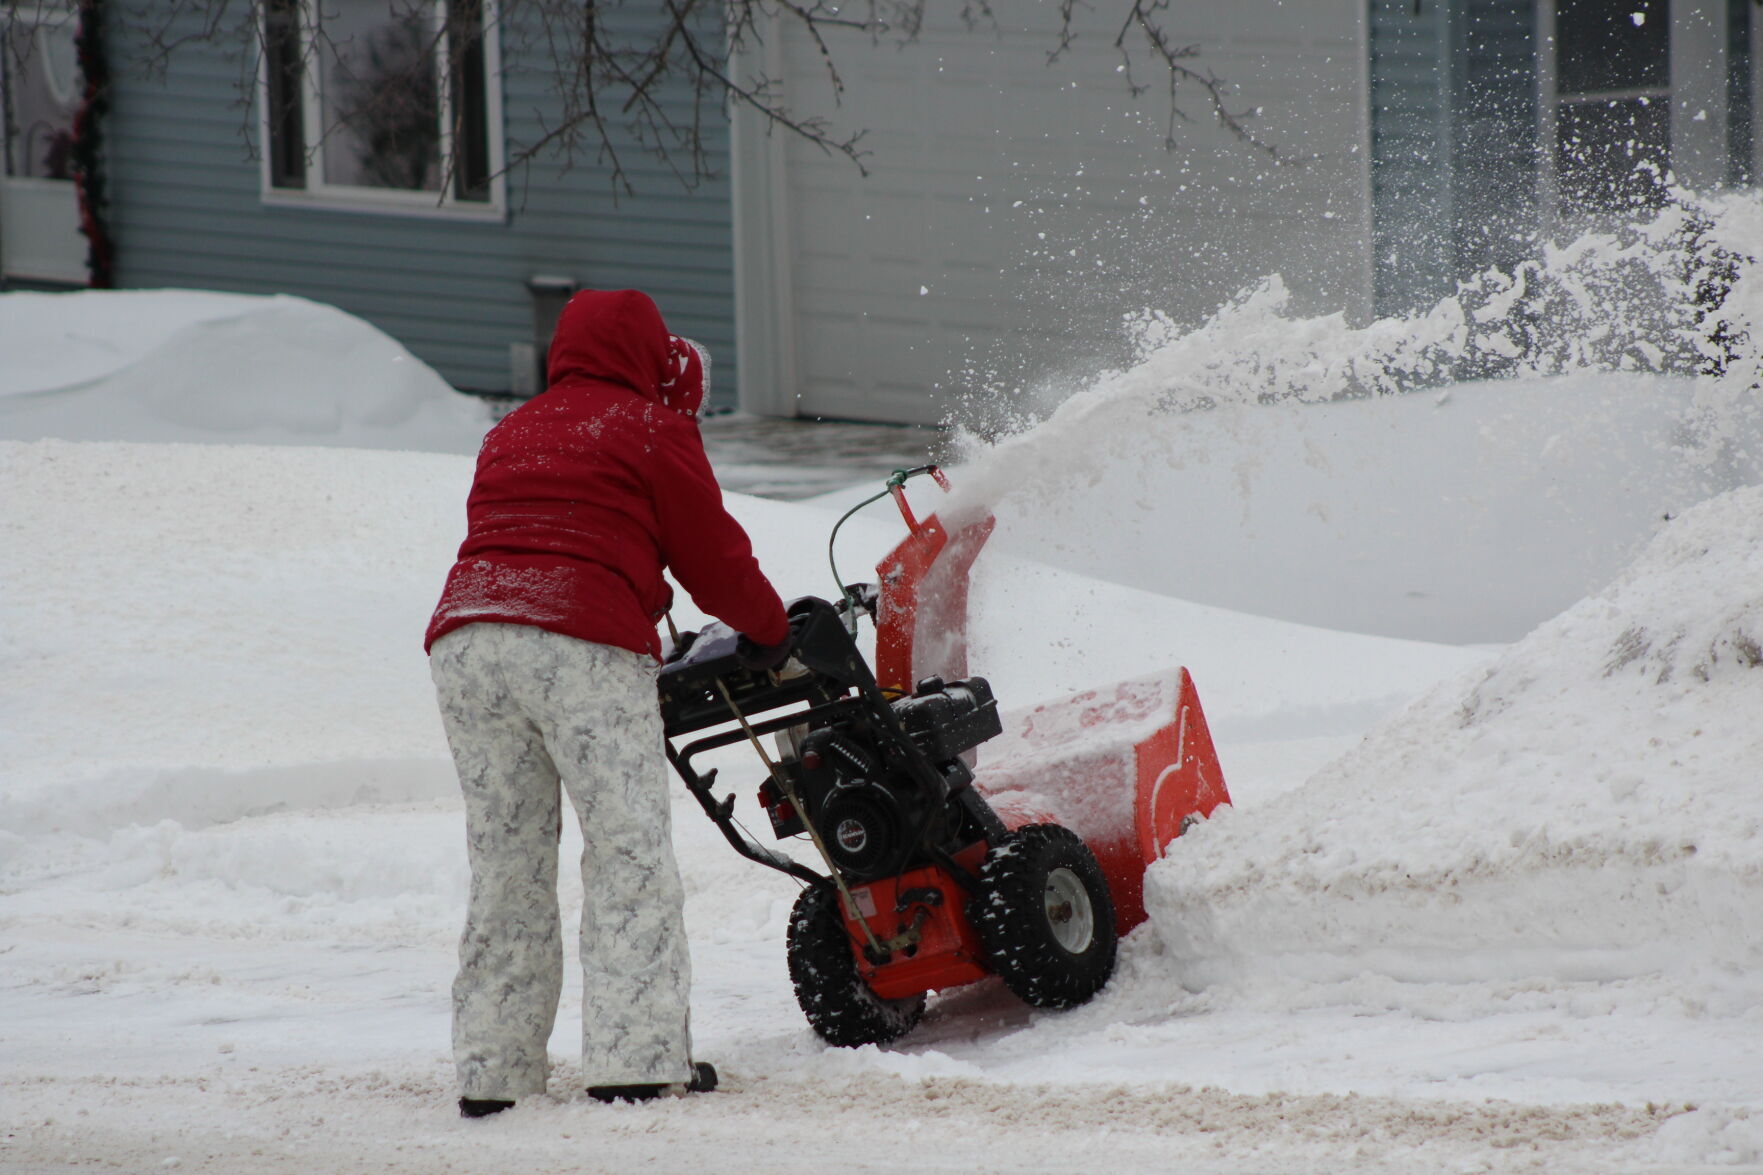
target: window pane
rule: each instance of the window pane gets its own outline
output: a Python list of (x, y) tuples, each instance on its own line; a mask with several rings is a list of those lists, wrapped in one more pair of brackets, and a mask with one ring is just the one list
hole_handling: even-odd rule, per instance
[(74, 119), (82, 100), (83, 83), (74, 44), (76, 24), (71, 15), (56, 20), (29, 24), (21, 17), (7, 22), (3, 40), (5, 91), (5, 174), (18, 177), (71, 180)]
[(1669, 87), (1669, 0), (1557, 0), (1556, 15), (1557, 76), (1559, 93), (1567, 94)]
[(438, 79), (434, 53), (436, 34), (427, 4), (390, 3), (385, 0), (321, 0), (321, 91), (327, 131), (323, 151), (325, 180), (327, 184), (439, 191), (441, 172)]
[(1629, 99), (1563, 103), (1558, 110), (1557, 166), (1563, 207), (1575, 211), (1608, 211), (1657, 205), (1663, 198), (1663, 180), (1669, 157), (1670, 138), (1669, 105), (1664, 99)]
[(486, 67), (482, 0), (449, 0), (447, 28), (450, 64), (450, 80), (453, 121), (452, 134), (455, 156), (455, 198), (467, 201), (488, 201), (490, 194), (490, 175)]
[(265, 12), (265, 64), (268, 106), (270, 176), (273, 187), (304, 188), (306, 184), (306, 144), (303, 101), (304, 44), (297, 0), (268, 0)]

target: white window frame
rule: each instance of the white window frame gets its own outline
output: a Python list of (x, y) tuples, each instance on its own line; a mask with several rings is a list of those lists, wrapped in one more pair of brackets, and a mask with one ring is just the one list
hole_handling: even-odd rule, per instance
[(1750, 15), (1749, 42), (1751, 123), (1751, 156), (1748, 169), (1749, 181), (1752, 187), (1763, 186), (1763, 10), (1753, 7)]
[[(261, 199), (264, 205), (386, 214), (419, 218), (502, 222), (507, 218), (499, 7), (496, 0), (483, 0), (485, 100), (488, 165), (490, 173), (488, 200), (477, 201), (459, 200), (450, 182), (441, 191), (409, 190), (326, 183), (324, 176), (325, 129), (319, 71), (311, 42), (303, 44), (302, 115), (307, 130), (305, 188), (280, 187), (274, 183), (267, 28), (260, 28), (258, 72), (258, 119)], [(442, 159), (452, 159), (451, 89), (444, 77), (438, 91)], [(303, 31), (316, 28), (321, 0), (299, 0)], [(436, 33), (442, 28), (446, 0), (430, 0)]]

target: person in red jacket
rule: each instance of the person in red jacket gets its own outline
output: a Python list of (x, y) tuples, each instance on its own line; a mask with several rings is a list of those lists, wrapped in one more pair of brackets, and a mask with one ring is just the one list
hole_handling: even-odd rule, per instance
[(562, 312), (549, 355), (549, 389), (503, 419), (483, 440), (467, 505), (468, 530), (425, 636), (443, 719), (465, 800), (471, 888), (453, 995), (453, 1039), (462, 1115), (480, 1117), (543, 1091), (563, 972), (556, 881), (561, 790), (569, 796), (582, 829), (583, 1066), (590, 1094), (604, 1101), (715, 1087), (714, 1069), (691, 1058), (688, 1013), (690, 970), (682, 917), (683, 894), (673, 853), (655, 669), (660, 647), (655, 626), (672, 601), (664, 569), (708, 612), (743, 633), (751, 661), (767, 668), (783, 661), (790, 631), (779, 596), (759, 569), (747, 535), (725, 509), (695, 423), (706, 385), (706, 358), (693, 343), (670, 334), (650, 297), (628, 291), (582, 291)]

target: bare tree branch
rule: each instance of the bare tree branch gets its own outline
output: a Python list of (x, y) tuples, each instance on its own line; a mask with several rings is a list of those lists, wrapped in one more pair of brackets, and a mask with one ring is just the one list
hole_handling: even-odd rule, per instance
[[(635, 193), (634, 156), (651, 157), (688, 189), (714, 174), (706, 129), (724, 104), (753, 111), (763, 122), (850, 162), (867, 175), (864, 130), (841, 127), (833, 119), (847, 92), (831, 36), (856, 32), (904, 46), (920, 38), (936, 0), (658, 0), (651, 26), (631, 19), (644, 6), (618, 0), (500, 0), (496, 12), (506, 45), (550, 75), (552, 102), (529, 112), (539, 132), (509, 150), (502, 172), (519, 173), (542, 161), (559, 161), (566, 169), (586, 157), (605, 167), (615, 193)], [(312, 71), (344, 50), (327, 32), (331, 0), (112, 0), (115, 25), (128, 29), (141, 56), (130, 65), (159, 73), (178, 50), (200, 43), (237, 46), (241, 60), (242, 136), (257, 150), (255, 104), (269, 12), (294, 13), (305, 32), (297, 67)], [(1210, 119), (1239, 141), (1279, 162), (1294, 160), (1251, 128), (1254, 112), (1232, 106), (1233, 86), (1199, 65), (1200, 46), (1181, 42), (1169, 32), (1170, 0), (1059, 0), (1048, 65), (1066, 58), (1078, 41), (1077, 15), (1122, 4), (1124, 12), (1113, 43), (1127, 91), (1141, 97), (1157, 85), (1141, 78), (1147, 58), (1166, 82), (1166, 146), (1177, 149), (1179, 124), (1195, 121), (1185, 102), (1197, 92)], [(399, 68), (382, 45), (377, 86), (363, 88), (349, 117), (387, 133), (423, 84), (418, 72), (452, 60), (484, 32), (484, 20), (455, 21), (455, 7), (484, 0), (440, 0), (445, 19), (426, 19), (424, 45), (404, 45)], [(731, 66), (780, 27), (794, 27), (814, 49), (834, 110), (810, 111), (794, 107), (781, 78), (737, 73)], [(454, 105), (440, 183), (447, 192), (461, 173), (457, 149), (462, 140), (455, 67), (439, 71)], [(991, 0), (942, 0), (969, 30), (999, 26)], [(323, 148), (338, 126), (309, 127), (303, 147), (310, 157)], [(413, 28), (438, 0), (395, 0)], [(0, 0), (0, 16), (10, 22), (36, 0)]]
[[(1246, 124), (1253, 112), (1231, 110), (1225, 100), (1232, 86), (1209, 71), (1202, 73), (1183, 63), (1197, 58), (1201, 52), (1198, 44), (1174, 45), (1162, 23), (1162, 15), (1168, 11), (1170, 0), (1133, 0), (1114, 43), (1122, 58), (1126, 84), (1136, 97), (1150, 88), (1134, 81), (1132, 53), (1127, 45), (1134, 32), (1166, 70), (1168, 119), (1165, 146), (1172, 151), (1180, 145), (1175, 133), (1178, 121), (1193, 121), (1181, 104), (1180, 89), (1184, 82), (1199, 87), (1205, 95), (1215, 122), (1241, 141), (1281, 163), (1294, 162), (1294, 158), (1253, 133)], [(1070, 6), (1077, 0), (1062, 0), (1069, 30)]]

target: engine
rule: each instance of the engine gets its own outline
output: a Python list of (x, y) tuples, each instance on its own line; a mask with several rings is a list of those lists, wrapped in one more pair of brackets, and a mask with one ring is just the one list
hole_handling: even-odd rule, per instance
[[(780, 762), (833, 861), (854, 881), (868, 881), (895, 875), (923, 862), (927, 846), (950, 854), (983, 836), (962, 796), (973, 779), (962, 754), (1002, 731), (996, 703), (984, 677), (952, 682), (933, 677), (921, 682), (913, 694), (891, 702), (892, 724), (860, 712), (811, 728), (798, 727), (779, 736)], [(761, 788), (760, 797), (779, 839), (805, 832), (800, 816), (773, 781)], [(937, 769), (935, 787), (911, 770), (905, 741)]]

